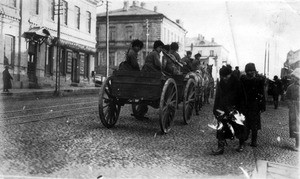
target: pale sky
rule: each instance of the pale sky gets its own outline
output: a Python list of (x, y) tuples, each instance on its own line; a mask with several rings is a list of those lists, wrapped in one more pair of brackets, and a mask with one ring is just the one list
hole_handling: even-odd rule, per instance
[[(217, 43), (223, 46), (230, 51), (229, 59), (233, 67), (238, 65), (242, 71), (246, 63), (251, 62), (255, 62), (258, 72), (262, 74), (264, 70), (265, 48), (266, 41), (270, 42), (270, 66), (269, 77), (271, 78), (275, 75), (280, 76), (280, 69), (282, 68), (288, 52), (291, 50), (295, 51), (300, 49), (300, 0), (282, 1), (277, 0), (271, 1), (267, 0), (259, 1), (256, 0), (248, 1), (228, 0), (226, 9), (226, 1), (222, 0), (192, 0), (188, 1), (184, 0), (161, 1), (157, 0), (141, 0), (138, 2), (146, 2), (145, 8), (151, 10), (156, 6), (158, 12), (163, 14), (172, 20), (179, 19), (183, 20), (183, 26), (188, 32), (186, 37), (195, 37), (201, 34), (208, 40), (214, 38)], [(118, 9), (123, 7), (123, 0), (110, 0), (109, 10), (113, 10)], [(97, 12), (105, 12), (104, 6), (100, 6)], [(132, 0), (128, 2), (132, 6)]]

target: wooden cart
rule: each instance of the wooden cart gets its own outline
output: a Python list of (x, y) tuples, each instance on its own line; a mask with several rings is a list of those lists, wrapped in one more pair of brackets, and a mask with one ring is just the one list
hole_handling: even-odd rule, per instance
[(183, 119), (186, 124), (189, 123), (192, 115), (195, 103), (195, 79), (187, 77), (183, 75), (167, 76), (159, 72), (155, 73), (145, 72), (117, 71), (114, 71), (112, 76), (108, 77), (102, 85), (99, 96), (99, 114), (101, 122), (105, 127), (110, 128), (115, 125), (119, 117), (121, 106), (128, 104), (132, 104), (133, 116), (138, 119), (144, 116), (148, 110), (148, 105), (159, 110), (159, 116), (160, 126), (163, 133), (168, 133), (171, 128), (177, 107), (178, 103), (183, 102)]

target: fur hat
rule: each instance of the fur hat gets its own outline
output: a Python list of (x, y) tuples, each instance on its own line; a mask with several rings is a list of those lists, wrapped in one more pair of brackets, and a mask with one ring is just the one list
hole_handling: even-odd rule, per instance
[(253, 63), (248, 63), (247, 65), (246, 63), (245, 70), (246, 73), (250, 71), (256, 71), (255, 64)]
[(164, 43), (162, 41), (158, 40), (154, 42), (153, 48), (155, 49), (159, 47), (163, 47), (164, 45)]
[(230, 74), (232, 73), (231, 67), (230, 69), (228, 66), (222, 66), (222, 67), (219, 71), (219, 73), (221, 77), (225, 77)]
[(193, 56), (196, 58), (200, 57), (199, 58), (202, 56), (200, 55), (202, 54), (198, 53)]

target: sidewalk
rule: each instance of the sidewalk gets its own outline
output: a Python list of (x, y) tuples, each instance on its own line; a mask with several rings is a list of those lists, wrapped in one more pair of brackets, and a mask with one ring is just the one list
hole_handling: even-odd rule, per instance
[[(10, 89), (8, 93), (6, 92), (1, 92), (0, 96), (0, 100), (9, 100), (13, 99), (22, 100), (27, 100), (36, 99), (49, 98), (56, 97), (54, 94), (55, 89), (54, 87), (52, 88), (32, 89), (27, 89), (29, 88), (23, 89)], [(79, 87), (69, 86), (67, 87), (61, 87), (60, 90), (60, 97), (68, 96), (72, 96), (86, 94), (95, 94), (96, 97), (100, 91), (100, 87), (89, 87), (83, 86), (85, 87)]]
[(299, 178), (299, 168), (292, 166), (279, 163), (272, 162), (263, 160), (258, 160), (256, 163), (256, 168), (252, 176), (253, 179), (284, 179), (282, 178), (289, 179), (295, 179)]

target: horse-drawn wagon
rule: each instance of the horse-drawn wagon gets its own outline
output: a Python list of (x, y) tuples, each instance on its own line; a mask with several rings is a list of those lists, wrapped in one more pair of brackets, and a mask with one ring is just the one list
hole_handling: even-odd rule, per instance
[(176, 110), (178, 107), (178, 103), (183, 102), (183, 119), (186, 124), (189, 123), (192, 115), (195, 103), (195, 80), (184, 75), (177, 75), (169, 76), (159, 72), (122, 71), (117, 70), (114, 71), (112, 76), (108, 77), (102, 85), (99, 96), (99, 114), (101, 122), (105, 127), (110, 128), (115, 125), (119, 117), (121, 107), (127, 104), (131, 104), (133, 115), (137, 118), (143, 117), (147, 113), (148, 109), (147, 106), (150, 106), (156, 109), (159, 109), (159, 120), (162, 133), (168, 133), (170, 130), (175, 116)]

